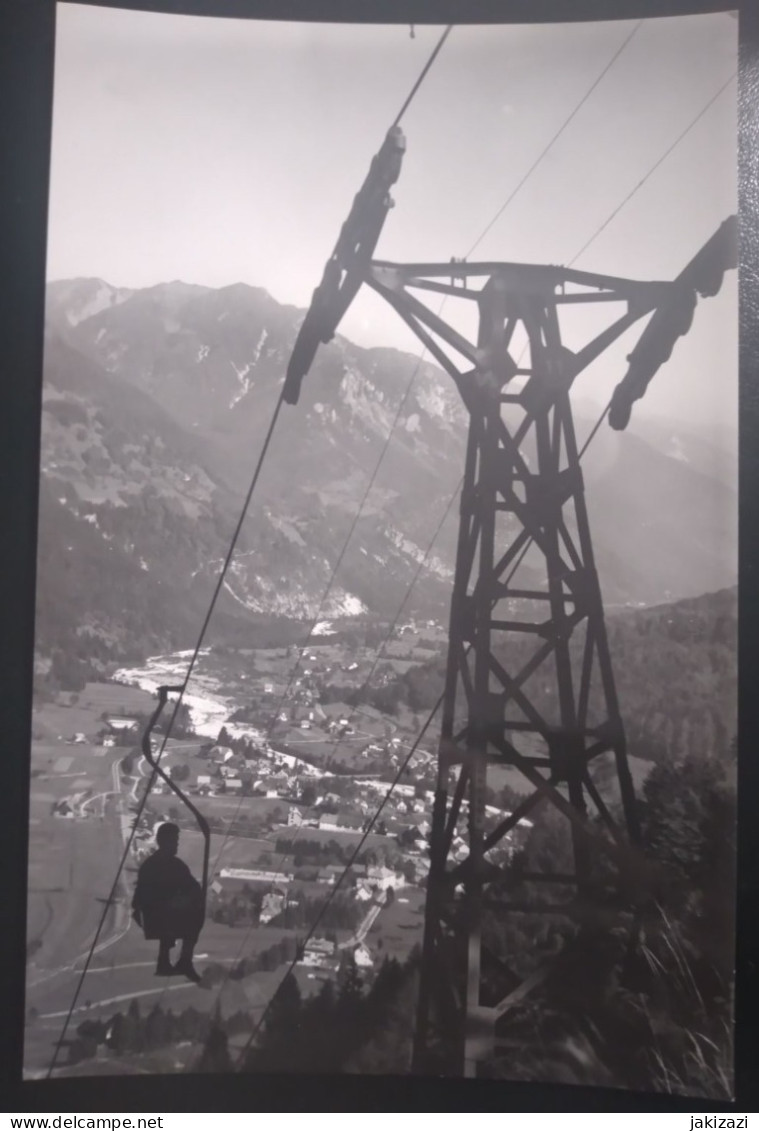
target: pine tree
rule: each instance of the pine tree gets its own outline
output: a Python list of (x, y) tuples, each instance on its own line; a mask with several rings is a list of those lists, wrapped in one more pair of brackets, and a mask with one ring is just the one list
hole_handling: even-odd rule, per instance
[(228, 1047), (228, 1039), (225, 1022), (222, 1016), (220, 1003), (218, 999), (200, 1058), (195, 1070), (204, 1073), (227, 1073), (233, 1071), (233, 1066)]
[(130, 1051), (141, 1051), (144, 1046), (144, 1040), (143, 1025), (138, 1001), (135, 997), (130, 1003), (125, 1020), (125, 1048)]
[(292, 972), (288, 972), (270, 1002), (258, 1047), (251, 1052), (247, 1059), (247, 1068), (252, 1071), (293, 1071), (297, 1059), (296, 1054), (301, 1033), (302, 1011), (302, 1000), (297, 981)]

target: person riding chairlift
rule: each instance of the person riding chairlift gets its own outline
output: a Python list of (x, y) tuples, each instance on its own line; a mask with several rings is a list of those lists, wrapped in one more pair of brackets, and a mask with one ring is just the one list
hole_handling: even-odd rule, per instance
[[(180, 831), (177, 825), (167, 822), (159, 827), (156, 834), (157, 850), (146, 859), (139, 869), (132, 905), (133, 918), (144, 933), (146, 940), (159, 942), (156, 976), (183, 975), (193, 982), (200, 982), (200, 977), (193, 964), (193, 952), (202, 926), (204, 913), (201, 885), (195, 880), (186, 864), (177, 857)], [(178, 939), (182, 942), (178, 961), (173, 966), (170, 960), (170, 951)]]

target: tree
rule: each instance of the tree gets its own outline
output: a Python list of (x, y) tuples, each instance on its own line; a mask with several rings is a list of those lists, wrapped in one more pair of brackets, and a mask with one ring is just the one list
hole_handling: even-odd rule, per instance
[(310, 782), (306, 782), (302, 787), (300, 799), (303, 804), (307, 806), (312, 806), (315, 804), (317, 797), (317, 792), (314, 784)]
[(86, 1041), (94, 1042), (96, 1046), (105, 1040), (106, 1032), (106, 1027), (103, 1022), (89, 1019), (86, 1019), (77, 1026), (76, 1032), (78, 1037)]
[(361, 999), (362, 989), (361, 978), (356, 964), (354, 955), (348, 951), (343, 951), (337, 975), (338, 995), (338, 1006), (352, 1013), (356, 1004)]
[[(291, 970), (285, 977), (270, 1002), (259, 1046), (249, 1054), (245, 1065), (252, 1071), (293, 1071), (293, 1053), (302, 1018), (302, 1001), (297, 981)], [(276, 968), (283, 959), (283, 951), (290, 940), (283, 940), (281, 944), (277, 944), (259, 956), (262, 969)]]
[(233, 1066), (229, 1052), (228, 1043), (227, 1027), (222, 1016), (220, 1002), (217, 998), (216, 1004), (199, 1062), (196, 1067), (196, 1072), (221, 1073), (233, 1071)]
[(130, 1002), (125, 1020), (124, 1033), (124, 1046), (127, 1051), (141, 1051), (143, 1047), (143, 1030), (141, 1014), (138, 1000), (135, 998)]
[(195, 1071), (202, 1073), (227, 1073), (232, 1072), (234, 1067), (229, 1052), (227, 1034), (219, 1023), (214, 1022), (211, 1026)]
[(146, 1049), (159, 1048), (167, 1044), (170, 1036), (167, 1018), (160, 1006), (160, 1003), (156, 1003), (145, 1020), (144, 1027), (144, 1037)]

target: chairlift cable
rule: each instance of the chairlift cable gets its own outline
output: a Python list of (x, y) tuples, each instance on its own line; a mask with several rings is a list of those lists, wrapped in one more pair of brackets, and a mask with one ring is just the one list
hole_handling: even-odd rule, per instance
[[(369, 824), (356, 849), (307, 934), (303, 946), (309, 941), (352, 865), (404, 772), (443, 700), (442, 694), (433, 708), (409, 753), (402, 764)], [(735, 77), (735, 73), (717, 92), (695, 118), (580, 250), (570, 262), (570, 266), (575, 263), (601, 232), (632, 198), (703, 116)], [(292, 971), (297, 963), (297, 954), (271, 997), (259, 1021), (241, 1053), (237, 1065), (238, 1072), (242, 1069), (244, 1060), (263, 1025), (267, 1014), (285, 979)], [(610, 408), (611, 400), (604, 409), (581, 448), (579, 458), (583, 456), (595, 437)], [(644, 21), (640, 21), (633, 30), (582, 101), (584, 102), (627, 45)], [(526, 179), (525, 177), (477, 240), (468, 254), (472, 253), (514, 197)], [(522, 550), (509, 575), (509, 582), (519, 567), (529, 549), (531, 538)], [(549, 144), (549, 148), (579, 109), (579, 105)], [(547, 148), (528, 173), (530, 174), (547, 152)]]
[(477, 238), (464, 258), (468, 260), (479, 245), (545, 158), (550, 150), (569, 125), (612, 67), (641, 27), (644, 21), (640, 20), (636, 24), (577, 105), (574, 108), (509, 195), (503, 204)]
[[(161, 758), (197, 659), (232, 557), (272, 437), (283, 399), (280, 394), (256, 469), (231, 543), (183, 683), (156, 760)], [(107, 915), (111, 905), (143, 811), (156, 776), (154, 771), (149, 780), (137, 810), (113, 883), (70, 1006), (47, 1073), (47, 1079), (51, 1076)], [(308, 942), (356, 858), (442, 702), (442, 695), (433, 709), (370, 822), (355, 851), (306, 936)], [(580, 257), (698, 122), (735, 78), (734, 73), (711, 99), (575, 256), (570, 265)], [(640, 20), (572, 113), (472, 246), (466, 258), (473, 252), (538, 165), (641, 26)], [(393, 124), (397, 126), (452, 29), (451, 24), (445, 31)], [(258, 1024), (240, 1057), (240, 1064), (254, 1040), (278, 991), (279, 986), (270, 999)], [(609, 410), (607, 405), (579, 454), (584, 454)], [(518, 560), (518, 565), (529, 547), (529, 542)], [(288, 969), (289, 974), (296, 964), (297, 956)], [(417, 369), (426, 351), (421, 352)]]
[[(468, 259), (523, 186), (576, 115), (641, 27), (644, 21), (640, 20), (633, 28), (617, 51), (560, 128), (554, 135), (542, 152), (474, 243), (467, 254)], [(376, 661), (361, 691), (365, 691), (378, 662), (382, 650), (389, 641), (389, 634), (381, 646)], [(391, 634), (410, 594), (410, 589), (390, 630)], [(585, 446), (593, 437), (603, 418), (602, 415)], [(437, 314), (441, 313), (448, 296), (444, 296)], [(417, 367), (420, 365), (426, 350), (421, 353)], [(454, 495), (446, 508), (446, 516), (453, 501)], [(517, 566), (520, 564), (526, 549), (517, 560)], [(425, 561), (432, 547), (432, 542), (425, 556)], [(439, 532), (439, 527), (433, 539), (433, 544)], [(457, 494), (464, 479), (455, 490)], [(412, 588), (415, 583), (418, 572), (412, 583)], [(339, 746), (341, 740), (338, 740), (335, 749)], [(608, 405), (604, 415), (608, 412)]]
[[(439, 697), (429, 714), (406, 757), (399, 767), (388, 789), (382, 799), (349, 860), (329, 894), (308, 931), (300, 947), (305, 948), (312, 937), (341, 885), (352, 868), (366, 841), (399, 782), (409, 765), (413, 756), (441, 706), (444, 698), (444, 691)], [(259, 1021), (241, 1052), (236, 1070), (241, 1072), (244, 1059), (262, 1027), (269, 1009), (287, 977), (298, 963), (297, 953), (270, 998)], [(508, 585), (524, 559), (532, 542), (531, 538), (525, 545), (516, 560), (506, 581)], [(579, 453), (581, 459), (609, 410), (610, 401)], [(453, 501), (460, 489), (460, 483), (446, 509), (444, 520)], [(238, 953), (238, 959), (250, 935), (250, 927)], [(442, 520), (435, 537), (442, 527)]]
[[(197, 658), (232, 556), (274, 429), (284, 398), (284, 387), (277, 402), (275, 411), (243, 510), (226, 559), (194, 653), (156, 760), (160, 760)], [(303, 646), (307, 645), (320, 618), (322, 609), (377, 477), (381, 465), (387, 453), (396, 427), (407, 401), (426, 352), (422, 351), (397, 411), (376, 466), (368, 483), (364, 494), (330, 578)], [(454, 25), (449, 25), (443, 33), (393, 123), (391, 129), (397, 126), (413, 100)], [(156, 776), (153, 770), (116, 877), (117, 883), (131, 844), (139, 819)], [(268, 745), (282, 703), (286, 698), (300, 664), (300, 655), (270, 726), (266, 740)], [(239, 814), (243, 799), (241, 795), (237, 809), (227, 828), (222, 846), (215, 858), (212, 870), (214, 874), (230, 834), (230, 830)]]
[[(394, 436), (396, 428), (406, 405), (423, 360), (424, 353), (418, 359), (396, 413), (377, 462), (369, 479), (359, 506), (356, 512), (340, 553), (332, 569), (331, 574), (304, 642), (299, 648), (304, 649), (312, 638), (317, 625), (324, 615), (323, 610), (341, 564), (373, 488)], [(300, 669), (302, 658), (301, 652), (293, 668), (287, 685), (273, 713), (264, 743), (269, 746), (282, 706), (286, 701), (296, 675)], [(221, 847), (216, 855), (212, 869), (214, 874), (230, 835), (230, 829), (239, 815), (244, 799), (241, 795), (236, 809), (228, 825)]]
[[(301, 648), (307, 645), (321, 617), (324, 606), (352, 537), (372, 489), (381, 465), (385, 458), (394, 432), (411, 391), (412, 386), (420, 367), (426, 351), (422, 351), (400, 404), (377, 464), (370, 479), (339, 556), (334, 566), (310, 629)], [(398, 125), (412, 101), (454, 25), (448, 25), (419, 76), (392, 125), (391, 129)], [(286, 700), (295, 675), (300, 668), (300, 656), (278, 705), (268, 731), (266, 742), (270, 740), (279, 711)]]
[[(462, 476), (447, 504), (435, 531), (408, 587), (394, 620), (379, 649), (372, 668), (359, 692), (359, 699), (368, 688), (375, 670), (382, 657), (382, 651), (391, 638), (394, 630), (410, 598), (412, 592), (439, 536), (453, 504), (461, 489), (464, 480)], [(240, 959), (254, 928), (250, 927), (246, 933), (217, 995), (217, 1001), (230, 978), (232, 970)], [(286, 852), (281, 855), (275, 869), (277, 874), (281, 874), (283, 861), (291, 852)], [(303, 827), (299, 825), (294, 831), (290, 846), (296, 841)], [(227, 836), (215, 862), (214, 871), (229, 836), (227, 831)], [(342, 737), (333, 745), (332, 756), (339, 747), (342, 741)], [(422, 735), (416, 737), (412, 753), (417, 747)], [(431, 715), (424, 727), (424, 733), (432, 720)], [(371, 820), (371, 827), (376, 823), (377, 813)], [(393, 786), (384, 800), (389, 799)], [(358, 711), (358, 706), (351, 717)], [(238, 814), (242, 802), (238, 806)], [(408, 758), (404, 764), (408, 765)]]
[[(474, 243), (467, 254), (466, 259), (470, 256), (538, 166), (627, 46), (644, 22), (640, 20), (633, 28), (615, 54), (559, 129)], [(394, 123), (396, 126), (403, 115), (453, 26), (449, 25), (437, 45)], [(348, 541), (353, 533), (359, 517), (372, 486), (371, 481), (348, 536)], [(278, 705), (277, 714), (285, 700), (292, 684), (292, 676)], [(412, 379), (412, 383), (427, 351), (425, 347), (421, 352)], [(319, 608), (322, 608), (334, 579), (334, 570)], [(397, 423), (398, 417), (410, 392), (410, 386), (391, 429), (391, 435)], [(386, 453), (390, 437), (382, 453), (376, 471), (382, 462)], [(347, 548), (347, 541), (336, 564), (338, 568)], [(444, 296), (437, 314), (442, 312), (448, 296)], [(270, 728), (267, 741), (271, 738), (274, 722)], [(313, 627), (306, 639), (306, 644), (313, 634)], [(318, 622), (318, 613), (313, 626)], [(298, 671), (299, 661), (294, 670)]]
[[(583, 97), (559, 129), (553, 136), (547, 145), (533, 164), (528, 170), (504, 203), (486, 227), (480, 234), (471, 247), (465, 258), (469, 258), (473, 252), (477, 248), (484, 238), (504, 212), (509, 205), (545, 157), (555, 143), (594, 91), (622, 53), (643, 24), (641, 19), (634, 27), (617, 50), (610, 61), (596, 79)], [(411, 755), (415, 750), (422, 736), (426, 731), (432, 720), (434, 714), (442, 701), (442, 696), (438, 703), (424, 725), (409, 755), (400, 768), (399, 772), (374, 816), (370, 822), (369, 829), (373, 827), (382, 809), (392, 793), (395, 786), (400, 779), (401, 774), (404, 772), (410, 760)], [(449, 27), (441, 39), (416, 85), (411, 94), (415, 93), (421, 81), (437, 53), (440, 49), (448, 33), (451, 29)], [(594, 427), (580, 454), (580, 459), (594, 437), (602, 421), (610, 409), (608, 405)], [(365, 691), (376, 667), (382, 651), (386, 645), (389, 639), (389, 634), (380, 646), (375, 662), (369, 675), (361, 691)], [(509, 579), (511, 579), (523, 560), (531, 543), (530, 539), (521, 552), (512, 568)], [(418, 370), (427, 351), (426, 348), (422, 350), (418, 360), (415, 372)], [(402, 109), (394, 124), (397, 124), (407, 107), (409, 99)], [(441, 313), (448, 296), (444, 296), (439, 309), (438, 313)], [(263, 1021), (263, 1016), (251, 1039), (253, 1040)], [(248, 937), (250, 933), (249, 929), (240, 951), (241, 954)], [(315, 924), (311, 929), (307, 938), (308, 939), (316, 928)], [(400, 611), (390, 631), (391, 632), (397, 622), (397, 620), (400, 615)], [(459, 489), (460, 485), (449, 504), (449, 508)], [(412, 588), (419, 573), (417, 570), (417, 574), (412, 582)], [(410, 594), (410, 589), (404, 601), (404, 605)], [(322, 911), (317, 921), (317, 926), (323, 913)], [(297, 830), (292, 840), (297, 838), (298, 833)], [(341, 738), (336, 745), (335, 749), (340, 745)], [(384, 450), (380, 460), (380, 463), (384, 457)], [(238, 805), (238, 813), (242, 801)], [(360, 843), (361, 844), (365, 841), (365, 836)], [(431, 543), (427, 553), (431, 550)], [(350, 863), (355, 859), (355, 854)], [(449, 512), (447, 507), (446, 514)], [(278, 991), (275, 991), (274, 997)], [(229, 832), (226, 833), (228, 838)], [(334, 889), (332, 895), (334, 894)]]
[[(323, 609), (347, 550), (372, 490), (381, 466), (389, 448), (397, 425), (406, 404), (423, 359), (423, 353), (418, 359), (400, 403), (376, 465), (369, 479), (362, 498), (340, 552), (337, 558), (304, 642), (299, 646), (301, 650), (284, 691), (272, 715), (264, 741), (266, 747), (270, 746), (272, 737), (282, 706), (286, 701), (296, 675), (301, 666), (302, 650), (306, 648), (314, 633), (315, 628), (323, 616)], [(214, 877), (236, 821), (239, 816), (246, 798), (241, 794), (238, 800), (237, 806), (227, 823), (222, 842), (216, 854), (209, 874)], [(237, 962), (249, 937), (249, 930), (238, 952)], [(220, 994), (229, 979), (228, 973), (218, 994)], [(282, 861), (275, 870), (279, 871)], [(159, 1004), (163, 997), (162, 993)]]
[[(736, 77), (735, 72), (719, 89), (658, 159), (642, 178), (591, 236), (566, 266), (573, 266), (644, 185), (652, 175), (674, 151), (680, 143), (696, 125)], [(579, 452), (579, 458), (581, 459), (594, 439), (602, 423), (608, 414), (612, 403), (610, 399), (585, 440)], [(533, 541), (530, 536), (518, 563), (520, 563)], [(529, 343), (526, 343), (518, 360), (518, 366), (526, 353)]]
[(441, 37), (420, 74), (397, 116), (393, 122), (391, 128), (398, 126), (413, 99), (451, 31), (455, 25), (448, 25), (444, 31)]
[[(407, 756), (404, 760), (369, 823), (359, 843), (309, 930), (302, 945), (304, 947), (313, 935), (341, 884), (357, 859), (362, 847), (407, 768), (422, 739), (426, 733), (443, 701), (444, 692), (439, 698), (429, 714)], [(241, 1070), (243, 1060), (261, 1028), (271, 1004), (278, 993), (286, 977), (292, 972), (298, 960), (296, 955), (268, 1002), (263, 1014), (241, 1053), (237, 1068)], [(609, 410), (612, 401), (609, 401), (580, 450), (579, 459), (583, 457)], [(510, 583), (525, 557), (534, 539), (530, 538), (520, 552), (506, 580), (506, 586)], [(460, 489), (460, 483), (446, 509), (443, 522), (453, 501)], [(240, 950), (240, 954), (250, 934), (249, 928)], [(436, 536), (443, 524), (441, 520)]]
[[(269, 446), (284, 398), (284, 387), (278, 399), (275, 409), (243, 508), (224, 563), (180, 692), (168, 724), (156, 761), (160, 761), (197, 659), (232, 557)], [(132, 845), (137, 828), (156, 776), (155, 770), (151, 775), (136, 813), (113, 883), (109, 897), (100, 920), (61, 1032), (57, 1042), (47, 1074), (48, 1079), (53, 1071), (97, 943), (103, 928), (109, 907), (112, 901)], [(397, 125), (407, 109), (440, 50), (453, 25), (449, 25), (444, 33), (409, 94), (393, 124)]]
[[(330, 576), (309, 630), (301, 649), (307, 646), (322, 615), (322, 611), (333, 585), (336, 576), (375, 483), (381, 466), (387, 454), (396, 428), (409, 397), (415, 380), (427, 351), (423, 349), (418, 358), (407, 387), (400, 402), (379, 458), (365, 489), (364, 494)], [(390, 128), (398, 126), (454, 26), (450, 24), (445, 30), (421, 72)], [(269, 745), (282, 705), (286, 700), (296, 674), (300, 667), (301, 659), (300, 654), (287, 684), (273, 715), (264, 741)], [(214, 873), (229, 838), (229, 831), (239, 814), (243, 800), (241, 796), (237, 809), (228, 825), (222, 846), (215, 858), (212, 871)]]
[(584, 253), (633, 197), (643, 186), (653, 174), (691, 131), (737, 76), (736, 71), (715, 93), (696, 116), (671, 144), (667, 149), (617, 207), (612, 212), (583, 246), (567, 266), (572, 266)]
[[(195, 665), (229, 566), (270, 444), (283, 402), (283, 393), (280, 393), (238, 521), (184, 679), (156, 759), (158, 763), (163, 754), (181, 703)], [(122, 872), (128, 858), (139, 823), (156, 777), (157, 771), (153, 770), (136, 811), (108, 898), (105, 904), (61, 1031), (46, 1075), (47, 1080), (52, 1075), (76, 1005), (110, 907), (114, 900)]]

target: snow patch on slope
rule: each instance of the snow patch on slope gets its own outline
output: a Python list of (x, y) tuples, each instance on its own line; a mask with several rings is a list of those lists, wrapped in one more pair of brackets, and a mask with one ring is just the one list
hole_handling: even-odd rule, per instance
[(229, 405), (230, 409), (234, 407), (249, 391), (252, 386), (253, 382), (249, 379), (248, 375), (252, 367), (252, 363), (248, 363), (239, 369), (230, 359), (230, 364), (234, 370), (241, 387), (239, 392), (232, 398)]
[(340, 385), (341, 399), (351, 412), (373, 431), (385, 434), (389, 431), (393, 419), (389, 410), (383, 406), (384, 393), (370, 382), (352, 369), (347, 369)]
[(679, 437), (674, 434), (670, 439), (669, 446), (666, 453), (669, 457), (679, 461), (687, 463), (689, 462), (688, 458), (683, 449), (681, 441)]
[(438, 557), (433, 554), (426, 556), (423, 550), (404, 536), (401, 532), (392, 527), (388, 527), (387, 536), (392, 545), (399, 551), (419, 565), (423, 564), (429, 572), (447, 581), (453, 578), (453, 573)]

